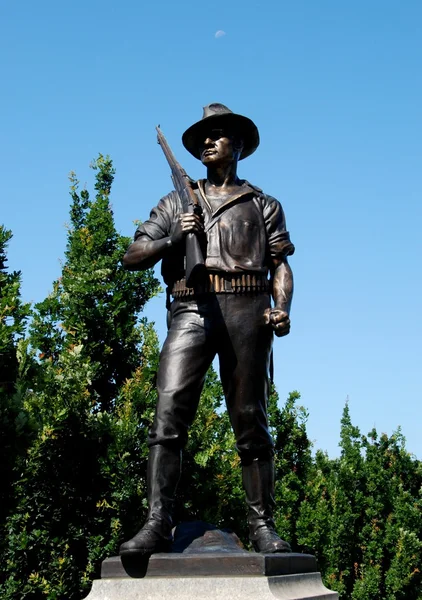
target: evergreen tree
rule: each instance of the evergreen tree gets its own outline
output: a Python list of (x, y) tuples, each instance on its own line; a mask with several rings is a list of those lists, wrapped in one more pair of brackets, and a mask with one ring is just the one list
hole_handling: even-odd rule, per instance
[(241, 478), (240, 460), (236, 450), (235, 439), (225, 407), (222, 387), (212, 366), (207, 375), (196, 418), (190, 430), (188, 443), (184, 454), (182, 474), (178, 495), (178, 511), (175, 518), (179, 521), (198, 519), (214, 524), (220, 527), (232, 529), (245, 541), (246, 527), (246, 509)]
[(26, 389), (26, 377), (31, 361), (26, 359), (26, 351), (24, 339), (25, 328), (30, 311), (29, 304), (23, 303), (21, 299), (21, 273), (17, 271), (8, 272), (6, 248), (13, 234), (0, 224), (0, 457), (0, 557), (5, 541), (5, 532), (4, 528), (5, 520), (13, 505), (14, 483), (22, 460), (31, 438), (31, 429), (24, 406), (24, 401)]
[(358, 547), (362, 549), (362, 555), (352, 596), (353, 600), (369, 600), (381, 598), (387, 600), (399, 599), (418, 600), (421, 596), (421, 578), (420, 567), (422, 559), (422, 476), (421, 465), (406, 452), (404, 438), (399, 430), (390, 437), (384, 434), (379, 437), (374, 429), (362, 441), (365, 457), (365, 468), (366, 490), (364, 501), (364, 523), (359, 533)]
[(100, 155), (91, 165), (96, 172), (96, 197), (92, 201), (87, 190), (78, 191), (78, 181), (74, 173), (70, 174), (72, 200), (66, 257), (60, 279), (54, 283), (53, 292), (45, 301), (35, 306), (35, 317), (31, 327), (31, 344), (40, 351), (40, 360), (57, 362), (61, 352), (78, 346), (91, 365), (91, 382), (90, 386), (94, 410), (110, 410), (121, 386), (139, 364), (140, 348), (140, 334), (137, 325), (138, 316), (146, 301), (157, 291), (158, 283), (154, 278), (151, 270), (133, 273), (129, 273), (122, 268), (120, 261), (130, 241), (116, 232), (109, 198), (115, 171), (110, 158)]
[(329, 491), (331, 502), (331, 516), (328, 558), (329, 566), (325, 574), (332, 588), (344, 594), (350, 594), (352, 590), (355, 576), (355, 570), (361, 559), (361, 550), (358, 543), (358, 535), (363, 525), (364, 514), (363, 510), (366, 487), (364, 464), (364, 458), (362, 452), (361, 436), (358, 428), (352, 425), (348, 403), (346, 403), (341, 421), (340, 441), (341, 455), (339, 460), (332, 462)]
[[(138, 322), (138, 316), (145, 303), (158, 288), (151, 271), (130, 274), (121, 267), (120, 260), (130, 241), (115, 232), (109, 198), (114, 172), (111, 160), (100, 155), (93, 165), (96, 172), (96, 198), (91, 201), (87, 190), (79, 192), (75, 174), (71, 175), (71, 208), (67, 250), (61, 278), (54, 283), (52, 294), (35, 307), (35, 315), (30, 328), (30, 342), (38, 354), (39, 365), (32, 392), (26, 399), (26, 408), (38, 426), (38, 435), (29, 449), (22, 475), (16, 486), (16, 507), (8, 522), (7, 578), (4, 585), (4, 598), (79, 598), (85, 594), (94, 574), (98, 574), (100, 560), (116, 551), (126, 525), (120, 519), (120, 508), (131, 504), (131, 499), (143, 485), (145, 469), (145, 442), (148, 405), (152, 398), (155, 340), (150, 325)], [(154, 352), (149, 353), (147, 338), (154, 347)]]
[(332, 522), (330, 490), (333, 461), (322, 451), (318, 449), (309, 470), (304, 492), (304, 499), (300, 506), (298, 519), (296, 525), (297, 538), (299, 547), (305, 552), (316, 556), (319, 568), (324, 575), (331, 568), (328, 554), (330, 547), (330, 539)]
[[(124, 271), (119, 261), (130, 241), (116, 232), (109, 200), (114, 171), (110, 158), (101, 156), (94, 162), (96, 195), (92, 200), (87, 190), (79, 191), (77, 177), (71, 173), (71, 206), (67, 248), (61, 276), (54, 284), (52, 293), (35, 307), (28, 340), (23, 338), (30, 308), (20, 300), (20, 273), (6, 271), (6, 247), (12, 233), (0, 226), (0, 440), (3, 459), (0, 466), (0, 530), (0, 558), (4, 567), (0, 597), (4, 600), (20, 599), (76, 600), (87, 594), (92, 578), (98, 575), (101, 559), (116, 553), (120, 542), (142, 526), (146, 513), (147, 432), (153, 418), (157, 394), (155, 385), (159, 356), (158, 340), (152, 325), (138, 317), (146, 302), (159, 288), (151, 271), (136, 273)], [(270, 427), (275, 443), (276, 495), (276, 529), (300, 551), (315, 553), (326, 584), (346, 600), (422, 600), (420, 567), (422, 560), (422, 464), (407, 452), (400, 429), (390, 437), (372, 431), (365, 438), (352, 423), (347, 403), (341, 422), (340, 458), (332, 459), (319, 450), (313, 458), (306, 431), (307, 411), (298, 405), (299, 393), (293, 392), (281, 408), (273, 388), (268, 409)], [(183, 472), (178, 497), (176, 520), (200, 519), (233, 529), (247, 543), (246, 511), (240, 465), (220, 383), (210, 368), (184, 456)]]
[(315, 553), (326, 584), (330, 588), (338, 591), (342, 599), (353, 600), (397, 600), (401, 599), (422, 600), (420, 566), (422, 558), (422, 487), (421, 464), (405, 450), (404, 439), (399, 430), (389, 438), (384, 433), (380, 438), (374, 429), (366, 438), (351, 422), (349, 407), (346, 403), (341, 424), (341, 458), (330, 460), (323, 452), (318, 452), (308, 476), (305, 499), (300, 508), (300, 514), (297, 526), (299, 541), (306, 551)]
[(12, 232), (6, 229), (4, 225), (0, 225), (0, 391), (9, 393), (14, 392), (18, 374), (18, 360), (17, 351), (18, 343), (23, 337), (30, 310), (29, 304), (23, 303), (21, 299), (21, 275), (20, 271), (7, 272), (7, 256), (6, 252), (7, 246), (12, 236)]
[(308, 414), (305, 408), (297, 404), (300, 399), (300, 394), (296, 391), (290, 393), (283, 407), (279, 408), (279, 398), (274, 386), (270, 395), (268, 411), (270, 430), (274, 439), (275, 449), (275, 498), (276, 502), (275, 517), (276, 528), (281, 537), (289, 541), (293, 548), (297, 549), (299, 544), (297, 534), (297, 523), (300, 507), (305, 495), (305, 488), (309, 470), (312, 463), (311, 449), (312, 445), (307, 435), (306, 426)]

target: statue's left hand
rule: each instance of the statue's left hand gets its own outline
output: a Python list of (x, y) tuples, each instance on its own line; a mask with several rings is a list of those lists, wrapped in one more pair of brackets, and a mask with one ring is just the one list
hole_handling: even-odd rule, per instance
[(277, 337), (281, 337), (287, 335), (290, 331), (290, 319), (288, 313), (281, 309), (276, 307), (267, 309), (264, 314), (265, 322), (273, 328), (274, 332)]

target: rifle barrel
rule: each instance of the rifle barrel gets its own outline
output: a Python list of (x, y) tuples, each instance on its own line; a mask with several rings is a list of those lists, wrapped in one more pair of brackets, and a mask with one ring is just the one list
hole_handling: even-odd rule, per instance
[[(173, 154), (161, 129), (157, 125), (157, 140), (163, 151), (171, 170), (171, 175), (176, 191), (179, 196), (184, 212), (193, 212), (196, 207), (200, 208), (197, 198), (186, 172), (177, 161)], [(186, 281), (188, 286), (192, 287), (195, 280), (202, 277), (204, 272), (204, 260), (201, 248), (197, 236), (193, 233), (189, 233), (186, 237)]]

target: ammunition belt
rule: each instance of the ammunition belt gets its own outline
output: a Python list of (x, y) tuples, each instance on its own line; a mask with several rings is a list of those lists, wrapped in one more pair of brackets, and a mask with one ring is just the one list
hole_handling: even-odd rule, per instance
[(248, 273), (236, 274), (208, 273), (208, 279), (192, 288), (186, 286), (186, 279), (184, 278), (175, 282), (171, 290), (171, 295), (176, 299), (182, 299), (208, 293), (224, 293), (247, 294), (251, 295), (269, 292), (269, 281), (265, 275)]

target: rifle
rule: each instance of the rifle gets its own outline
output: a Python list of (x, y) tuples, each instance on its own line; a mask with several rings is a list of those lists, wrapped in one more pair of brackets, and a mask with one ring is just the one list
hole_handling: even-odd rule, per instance
[[(180, 199), (182, 206), (184, 212), (193, 212), (201, 217), (203, 212), (192, 186), (192, 181), (185, 171), (177, 161), (169, 146), (165, 137), (161, 131), (160, 126), (156, 126), (158, 143), (161, 147), (171, 169), (171, 177), (177, 193)], [(186, 235), (186, 255), (185, 260), (186, 282), (187, 287), (193, 287), (194, 283), (200, 276), (201, 272), (205, 271), (204, 259), (198, 238), (193, 232)]]

